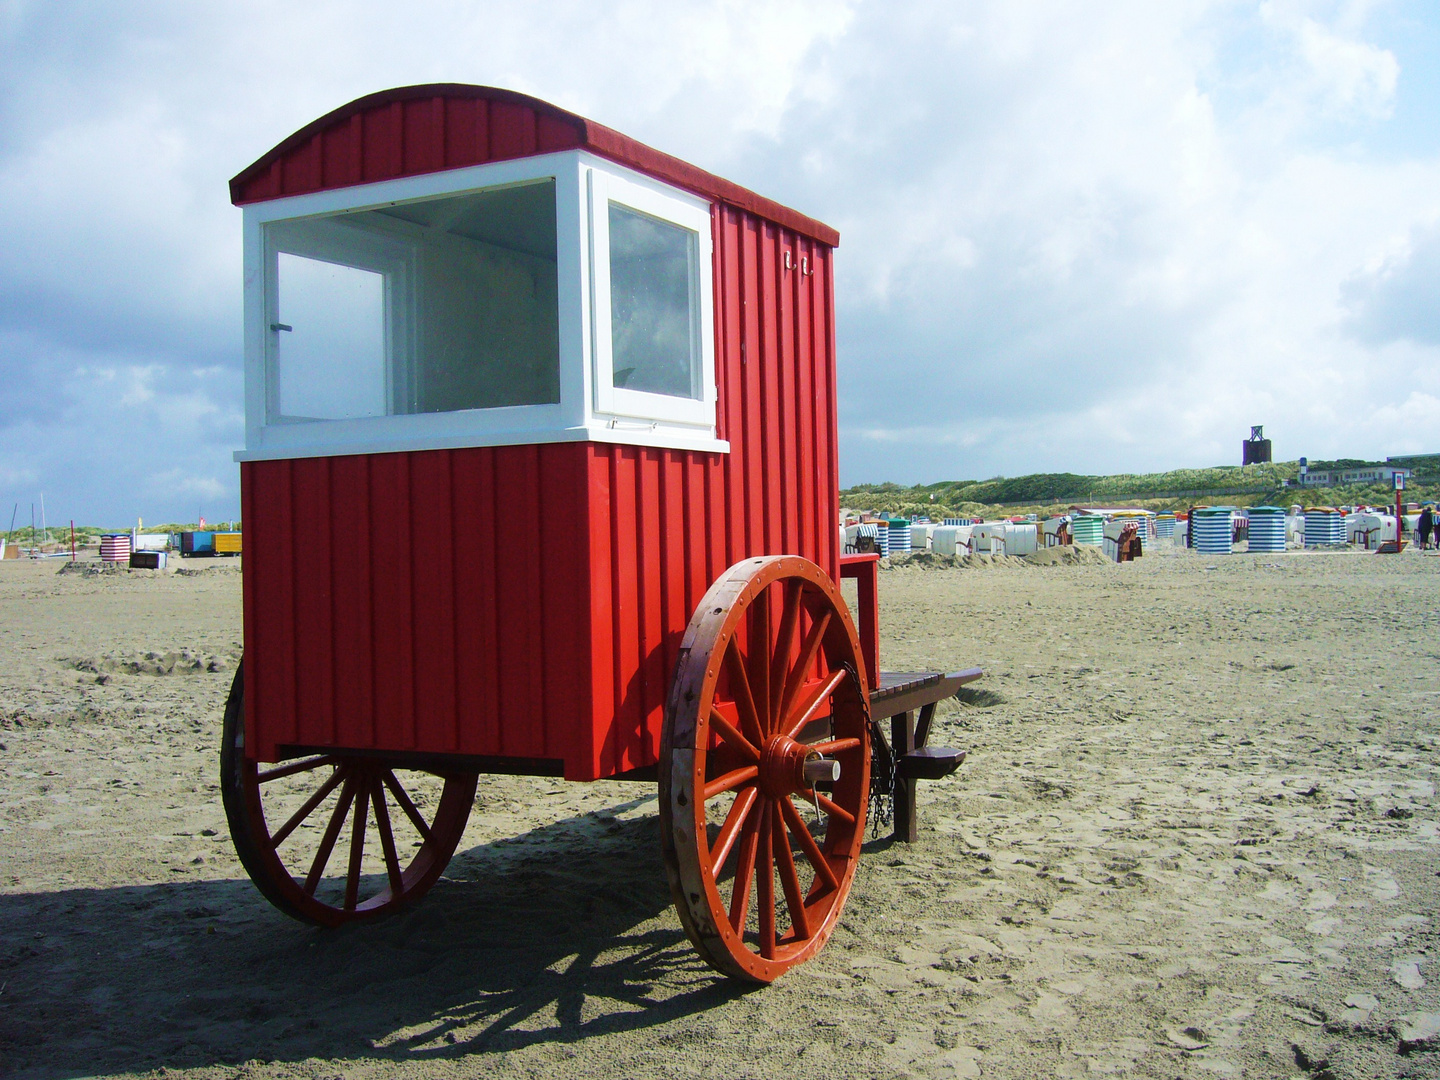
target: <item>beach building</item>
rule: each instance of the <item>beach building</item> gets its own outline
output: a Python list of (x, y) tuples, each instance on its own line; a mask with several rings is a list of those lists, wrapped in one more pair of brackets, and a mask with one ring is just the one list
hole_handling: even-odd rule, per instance
[(1401, 466), (1379, 463), (1371, 463), (1355, 467), (1339, 469), (1309, 470), (1303, 463), (1297, 480), (1301, 487), (1330, 487), (1373, 483), (1393, 484), (1393, 477), (1398, 474), (1408, 479), (1412, 474), (1412, 470)]

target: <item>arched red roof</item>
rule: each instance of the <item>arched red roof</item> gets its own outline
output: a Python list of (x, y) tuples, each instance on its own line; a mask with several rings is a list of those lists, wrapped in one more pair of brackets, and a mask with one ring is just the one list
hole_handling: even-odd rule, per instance
[(584, 149), (704, 197), (743, 209), (834, 248), (840, 236), (833, 228), (594, 122), (527, 95), (497, 88), (458, 84), (428, 84), (391, 89), (361, 97), (308, 124), (269, 151), (230, 181), (232, 201), (237, 205), (569, 149)]

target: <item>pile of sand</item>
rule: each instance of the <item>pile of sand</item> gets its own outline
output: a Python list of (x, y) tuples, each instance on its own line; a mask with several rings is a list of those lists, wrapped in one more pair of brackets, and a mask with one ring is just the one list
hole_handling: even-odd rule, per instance
[(992, 555), (983, 553), (948, 556), (929, 551), (921, 551), (881, 559), (879, 565), (881, 569), (913, 568), (926, 570), (947, 569), (983, 569), (1018, 568), (1114, 564), (1099, 547), (1087, 545), (1068, 545), (1044, 549), (1025, 556)]

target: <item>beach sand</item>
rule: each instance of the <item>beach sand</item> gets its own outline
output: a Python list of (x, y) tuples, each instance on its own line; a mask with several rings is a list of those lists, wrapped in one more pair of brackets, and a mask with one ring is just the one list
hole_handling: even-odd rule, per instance
[(1440, 558), (1333, 553), (1205, 556), (1161, 547), (1132, 565), (896, 567), (881, 574), (883, 665), (893, 669), (985, 667), (987, 677), (940, 711), (932, 741), (971, 751), (956, 777), (921, 787), (921, 842), (870, 841), (839, 929), (821, 956), (767, 988), (742, 988), (718, 977), (696, 959), (672, 910), (660, 860), (654, 792), (648, 785), (485, 776), (460, 851), (443, 880), (417, 908), (379, 924), (330, 933), (278, 914), (246, 880), (230, 846), (216, 783), (219, 722), (241, 643), (239, 562), (181, 562), (184, 573), (59, 574), (55, 563), (0, 564), (0, 1073), (21, 1077), (180, 1075), (198, 1077), (961, 1077), (1440, 1076), (1440, 968), (1440, 831), (1433, 794), (1440, 754)]

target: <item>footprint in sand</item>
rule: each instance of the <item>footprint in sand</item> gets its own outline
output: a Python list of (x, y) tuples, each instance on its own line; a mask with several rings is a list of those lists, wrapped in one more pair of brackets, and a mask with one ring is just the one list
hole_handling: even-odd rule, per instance
[(1377, 900), (1388, 901), (1396, 899), (1400, 894), (1400, 889), (1392, 874), (1388, 871), (1367, 867), (1365, 870), (1368, 887)]
[(1378, 999), (1374, 995), (1364, 992), (1355, 992), (1347, 995), (1344, 999), (1345, 1009), (1342, 1014), (1342, 1018), (1345, 1022), (1355, 1025), (1361, 1024), (1367, 1021), (1372, 1013), (1379, 1005)]
[(1420, 973), (1420, 965), (1423, 961), (1424, 957), (1408, 957), (1391, 963), (1391, 971), (1393, 980), (1404, 989), (1412, 991), (1423, 988), (1427, 983)]

